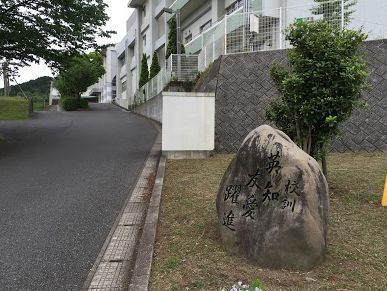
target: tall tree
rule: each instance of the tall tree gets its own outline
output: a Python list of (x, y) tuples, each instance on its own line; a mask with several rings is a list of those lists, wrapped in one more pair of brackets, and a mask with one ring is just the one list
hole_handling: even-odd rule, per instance
[(153, 53), (152, 61), (150, 69), (150, 74), (149, 79), (151, 79), (157, 75), (160, 72), (161, 68), (159, 64), (159, 62), (158, 57), (156, 52)]
[(344, 30), (337, 26), (333, 26), (324, 21), (297, 23), (286, 29), (286, 38), (293, 47), (288, 54), (290, 69), (277, 65), (272, 66), (270, 73), (278, 89), (280, 96), (272, 102), (266, 113), (268, 119), (275, 122), (277, 126), (285, 132), (306, 152), (317, 158), (324, 157), (327, 145), (331, 139), (339, 133), (339, 125), (350, 117), (354, 108), (364, 106), (365, 102), (361, 100), (361, 91), (367, 87), (366, 79), (368, 75), (366, 63), (358, 50), (359, 46), (367, 37), (362, 31)]
[(25, 65), (29, 62), (38, 62), (40, 58), (55, 66), (62, 63), (66, 57), (93, 48), (97, 46), (95, 37), (100, 36), (107, 37), (113, 32), (102, 29), (108, 19), (106, 12), (107, 3), (106, 5), (103, 0), (52, 0), (48, 1), (44, 0), (8, 0), (6, 1), (1, 1), (0, 10), (0, 62), (7, 60), (10, 64), (21, 65)]
[(139, 83), (139, 88), (143, 87), (149, 80), (149, 72), (148, 67), (146, 54), (144, 53), (142, 57), (141, 64), (141, 69)]
[(99, 78), (106, 72), (103, 66), (103, 59), (101, 54), (96, 52), (87, 54), (74, 56), (71, 61), (67, 64), (65, 68), (61, 69), (59, 76), (54, 80), (54, 86), (57, 88), (61, 95), (61, 97), (69, 97), (80, 98), (82, 93), (86, 91), (89, 86), (97, 82)]
[[(177, 54), (177, 31), (176, 22), (176, 18), (175, 16), (171, 18), (168, 23), (169, 30), (168, 37), (168, 41), (166, 55), (166, 59), (168, 59), (171, 54)], [(183, 44), (181, 44), (181, 53), (184, 54), (185, 52), (185, 48)]]
[(346, 26), (351, 21), (351, 16), (354, 12), (353, 7), (357, 4), (357, 0), (335, 0), (331, 1), (323, 0), (313, 0), (317, 3), (317, 7), (312, 8), (312, 14), (317, 15), (323, 15), (323, 19), (329, 23), (337, 26), (341, 27), (342, 21), (342, 7), (344, 7), (344, 25)]

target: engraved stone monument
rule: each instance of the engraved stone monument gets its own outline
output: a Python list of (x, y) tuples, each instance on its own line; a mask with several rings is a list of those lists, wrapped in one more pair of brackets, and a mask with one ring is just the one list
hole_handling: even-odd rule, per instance
[(242, 255), (257, 265), (277, 268), (308, 269), (323, 261), (326, 248), (329, 198), (327, 182), (317, 162), (297, 146), (286, 134), (267, 125), (263, 125), (251, 132), (245, 139), (223, 177), (217, 196), (216, 204), (220, 228), (221, 237), (227, 249), (232, 253)]

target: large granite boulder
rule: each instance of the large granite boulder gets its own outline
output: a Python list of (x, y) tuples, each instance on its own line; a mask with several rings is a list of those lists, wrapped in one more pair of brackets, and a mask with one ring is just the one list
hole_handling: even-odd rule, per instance
[(223, 177), (217, 196), (217, 208), (221, 237), (226, 247), (231, 253), (243, 255), (249, 260), (258, 265), (277, 268), (308, 269), (323, 261), (326, 248), (329, 198), (327, 182), (317, 162), (297, 146), (286, 134), (267, 125), (263, 125), (251, 132), (245, 139)]

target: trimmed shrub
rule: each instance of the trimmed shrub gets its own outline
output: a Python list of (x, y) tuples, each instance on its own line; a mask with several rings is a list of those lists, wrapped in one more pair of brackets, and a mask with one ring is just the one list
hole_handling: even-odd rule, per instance
[(158, 57), (156, 52), (153, 53), (152, 61), (150, 69), (150, 74), (149, 79), (151, 79), (157, 75), (161, 69), (161, 66), (160, 68)]
[(140, 88), (146, 84), (149, 80), (149, 72), (148, 67), (146, 54), (144, 53), (142, 57), (141, 66), (141, 70), (139, 82), (139, 88)]
[(87, 109), (88, 107), (88, 101), (84, 99), (80, 98), (82, 99), (80, 99), (79, 98), (78, 107), (82, 109)]
[(77, 109), (79, 105), (79, 103), (78, 98), (68, 97), (63, 97), (60, 99), (60, 103), (62, 107), (65, 111), (72, 111)]
[[(176, 21), (176, 16), (173, 16), (168, 23), (169, 28), (168, 41), (166, 53), (166, 59), (168, 59), (171, 54), (177, 54), (177, 40)], [(183, 44), (181, 44), (181, 54), (185, 54), (185, 48)]]

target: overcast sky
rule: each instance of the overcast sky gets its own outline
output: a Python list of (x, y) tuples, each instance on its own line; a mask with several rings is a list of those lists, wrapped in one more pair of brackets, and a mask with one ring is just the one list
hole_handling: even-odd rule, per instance
[[(127, 8), (128, 0), (105, 0), (103, 1), (109, 5), (107, 12), (110, 18), (105, 29), (109, 30), (113, 30), (117, 31), (117, 34), (112, 36), (112, 38), (103, 40), (98, 40), (99, 44), (108, 43), (116, 43), (120, 41), (124, 36), (126, 31), (126, 21), (130, 14), (133, 9)], [(35, 79), (41, 76), (52, 76), (51, 70), (43, 62), (39, 65), (34, 65), (20, 69), (20, 77), (16, 78), (17, 82), (20, 83), (30, 80)], [(0, 80), (0, 87), (3, 87), (3, 82), (1, 77)], [(16, 83), (11, 80), (11, 84)]]

